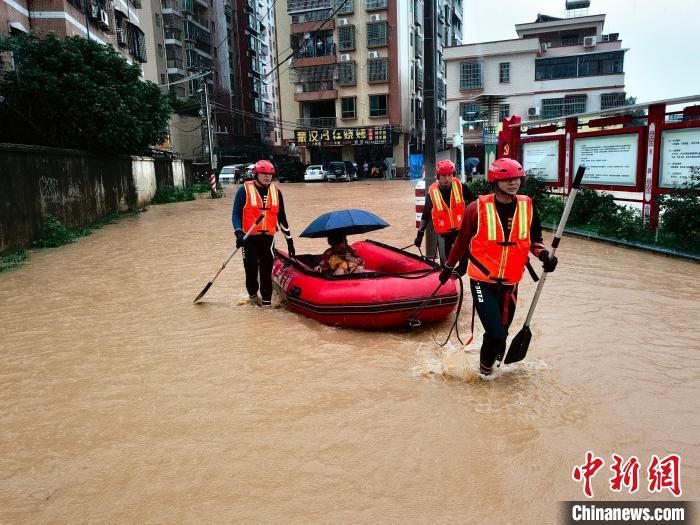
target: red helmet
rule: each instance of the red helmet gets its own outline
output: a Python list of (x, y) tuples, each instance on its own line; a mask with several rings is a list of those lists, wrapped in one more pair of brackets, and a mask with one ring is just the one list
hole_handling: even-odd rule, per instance
[(508, 158), (502, 158), (494, 161), (489, 167), (487, 179), (489, 183), (493, 183), (500, 180), (526, 176), (520, 163), (515, 160)]
[(455, 165), (452, 161), (444, 159), (446, 160), (440, 160), (436, 165), (436, 176), (445, 175), (452, 175), (456, 173)]
[(260, 160), (255, 163), (252, 171), (254, 175), (257, 175), (258, 173), (275, 174), (275, 169), (274, 165), (270, 162), (266, 160)]

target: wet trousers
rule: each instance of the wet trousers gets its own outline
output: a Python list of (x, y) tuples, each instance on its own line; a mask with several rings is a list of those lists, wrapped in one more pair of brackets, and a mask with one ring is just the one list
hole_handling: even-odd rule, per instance
[(272, 295), (272, 278), (273, 256), (272, 248), (274, 236), (261, 234), (250, 236), (245, 242), (243, 249), (243, 256), (246, 279), (246, 288), (250, 297), (256, 296), (259, 289), (263, 303), (270, 303)]
[(485, 330), (480, 355), (480, 359), (482, 372), (489, 372), (497, 358), (502, 358), (506, 348), (506, 341), (509, 327), (512, 322), (515, 310), (517, 298), (517, 285), (507, 285), (478, 281), (471, 279), (470, 286), (475, 310)]

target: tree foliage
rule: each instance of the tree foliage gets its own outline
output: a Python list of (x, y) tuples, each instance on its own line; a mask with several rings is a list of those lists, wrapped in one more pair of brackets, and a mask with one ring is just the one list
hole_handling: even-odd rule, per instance
[(0, 71), (0, 93), (5, 99), (0, 105), (0, 142), (8, 142), (81, 149), (101, 153), (139, 153), (147, 151), (149, 146), (162, 142), (167, 137), (168, 123), (171, 111), (168, 99), (154, 83), (140, 80), (140, 66), (129, 63), (112, 48), (80, 37), (60, 39), (53, 34), (42, 40), (34, 35), (22, 35), (13, 37), (0, 36), (0, 51), (10, 52), (12, 60), (6, 62)]

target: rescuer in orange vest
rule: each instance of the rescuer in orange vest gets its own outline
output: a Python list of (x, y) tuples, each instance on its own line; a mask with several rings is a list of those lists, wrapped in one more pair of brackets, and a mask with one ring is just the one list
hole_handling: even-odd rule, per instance
[(489, 376), (497, 359), (501, 359), (505, 351), (508, 329), (512, 321), (516, 305), (518, 284), (523, 275), (530, 252), (542, 261), (544, 272), (552, 272), (557, 266), (557, 257), (551, 258), (543, 243), (541, 222), (529, 196), (516, 195), (523, 181), (524, 173), (521, 165), (513, 159), (503, 158), (493, 162), (488, 169), (488, 181), (494, 190), (492, 194), (479, 196), (477, 200), (468, 205), (460, 231), (440, 275), (440, 282), (444, 284), (450, 277), (457, 262), (466, 254), (468, 258), (467, 274), (470, 279), (474, 308), (485, 330), (480, 355), (480, 372), (483, 377)]
[[(276, 185), (271, 183), (276, 170), (272, 163), (266, 160), (260, 160), (254, 165), (253, 172), (254, 180), (245, 182), (234, 198), (232, 217), (233, 226), (236, 237), (236, 247), (243, 247), (243, 255), (246, 278), (246, 287), (251, 301), (257, 301), (257, 292), (260, 291), (263, 306), (270, 306), (272, 293), (273, 242), (275, 233), (279, 227), (285, 237), (290, 257), (295, 258), (295, 251), (286, 216), (283, 197)], [(244, 240), (245, 233), (253, 228), (248, 238)], [(260, 214), (264, 214), (262, 220), (256, 224)]]
[[(436, 173), (437, 181), (432, 184), (427, 191), (419, 228), (414, 243), (416, 247), (420, 248), (428, 222), (432, 221), (434, 230), (437, 235), (440, 262), (444, 265), (461, 226), (467, 204), (474, 199), (470, 190), (458, 180), (453, 162), (449, 160), (441, 160), (436, 165)], [(466, 265), (466, 258), (462, 264)]]

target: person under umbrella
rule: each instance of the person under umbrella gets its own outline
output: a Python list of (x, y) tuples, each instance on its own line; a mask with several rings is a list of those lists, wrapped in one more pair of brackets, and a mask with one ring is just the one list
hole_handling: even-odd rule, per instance
[(322, 254), (320, 264), (314, 269), (321, 273), (332, 275), (356, 274), (364, 271), (364, 263), (363, 259), (359, 257), (353, 248), (348, 244), (346, 235), (340, 232), (333, 232), (328, 237), (328, 242), (331, 247)]

